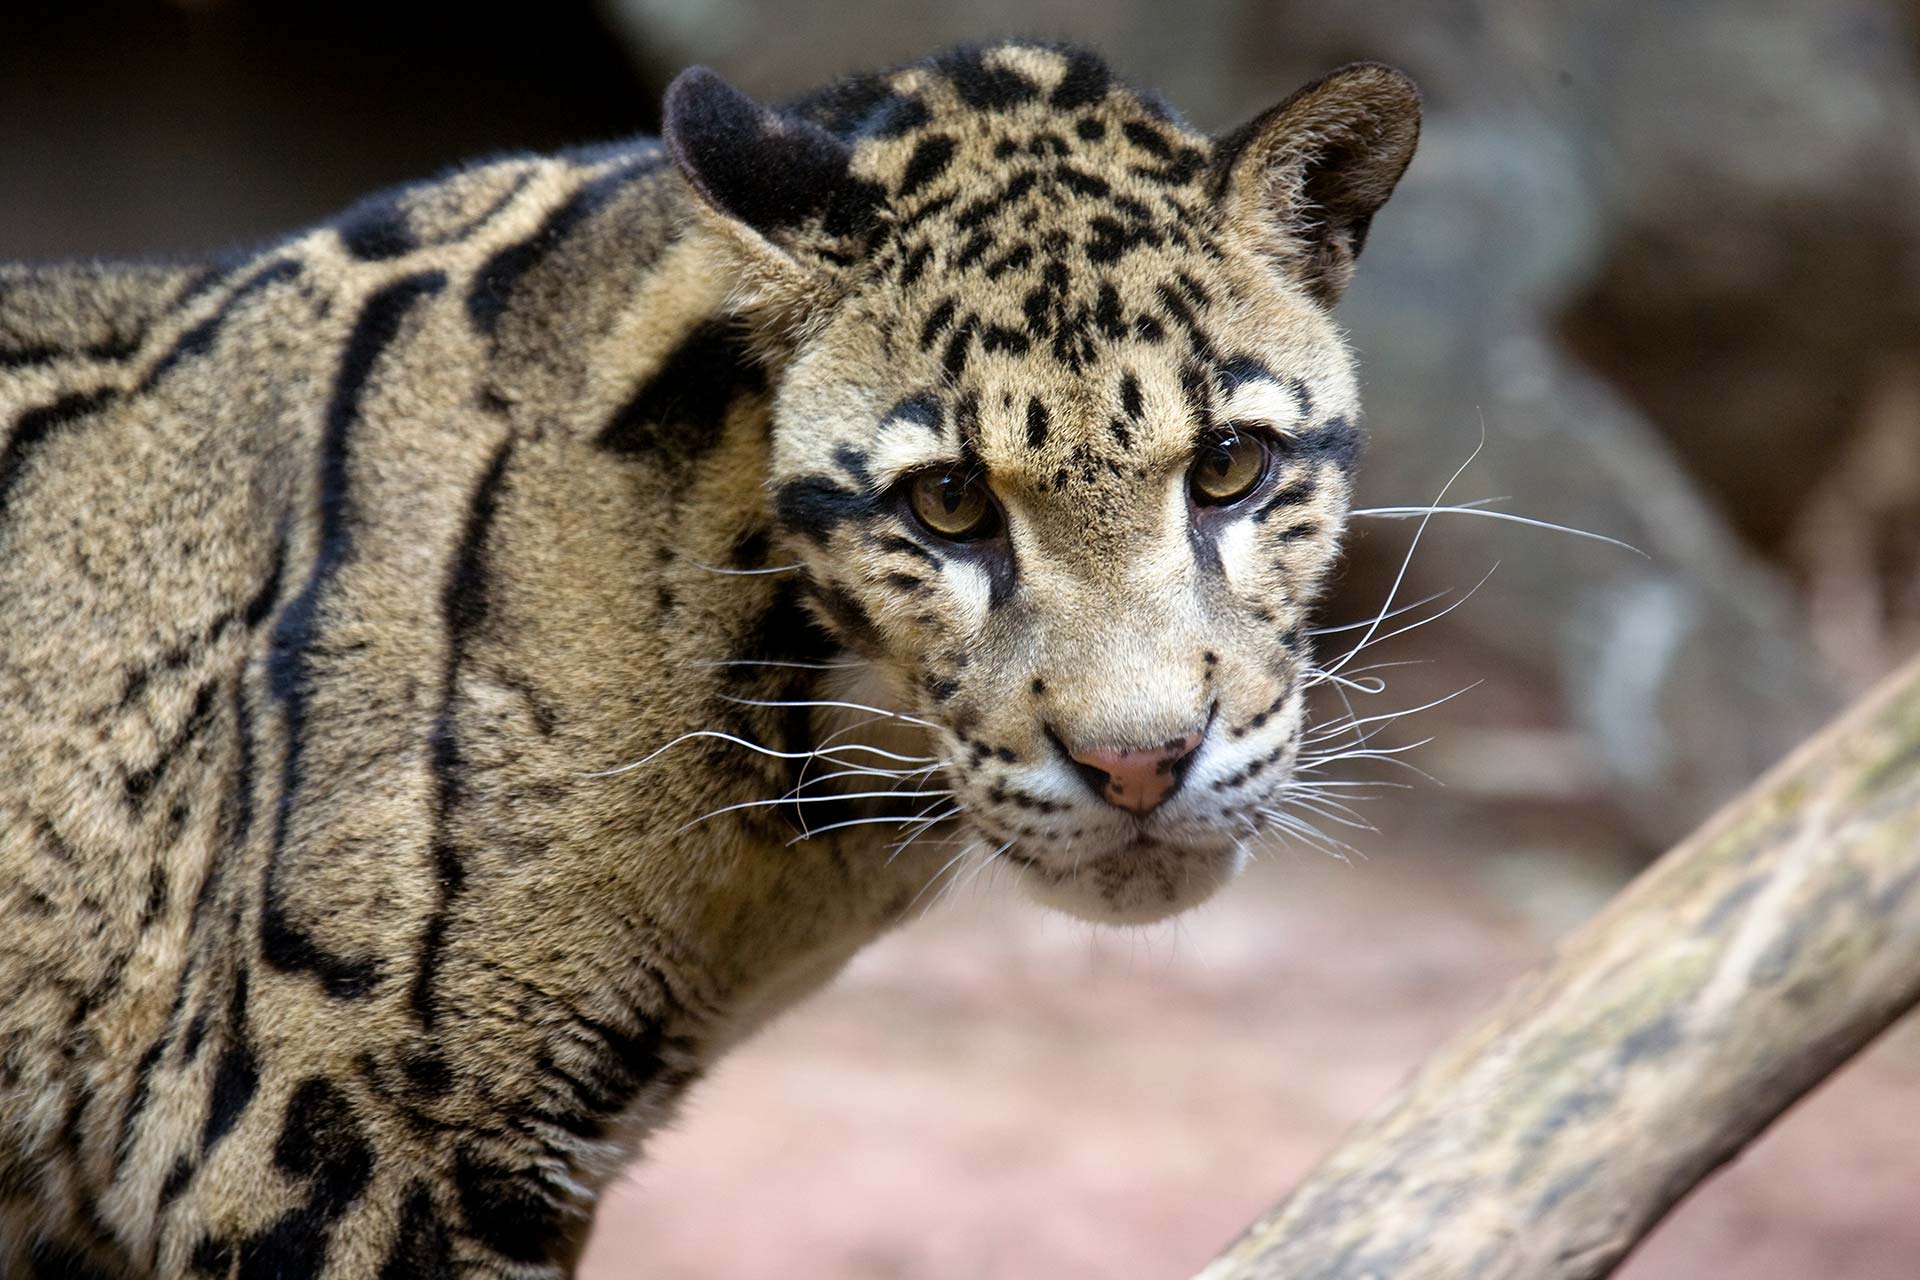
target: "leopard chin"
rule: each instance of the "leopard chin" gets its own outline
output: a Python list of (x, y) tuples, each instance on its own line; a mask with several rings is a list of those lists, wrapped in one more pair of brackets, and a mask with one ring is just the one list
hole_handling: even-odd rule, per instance
[(1127, 844), (1096, 854), (1048, 853), (1037, 857), (1012, 851), (1001, 855), (1019, 867), (1021, 884), (1037, 903), (1080, 919), (1103, 925), (1150, 925), (1202, 904), (1239, 875), (1250, 859), (1244, 845), (1234, 841), (1189, 846), (1167, 842), (1142, 834)]

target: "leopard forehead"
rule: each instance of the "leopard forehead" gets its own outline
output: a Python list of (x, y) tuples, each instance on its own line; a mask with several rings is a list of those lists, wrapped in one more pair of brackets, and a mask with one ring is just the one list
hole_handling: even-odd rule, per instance
[(946, 53), (927, 63), (845, 84), (791, 110), (852, 143), (852, 168), (874, 210), (858, 284), (792, 364), (778, 396), (775, 479), (790, 526), (817, 536), (838, 517), (816, 499), (837, 489), (857, 497), (919, 465), (950, 460), (978, 464), (1003, 488), (1074, 497), (1091, 507), (1132, 500), (1140, 482), (1189, 455), (1198, 433), (1217, 422), (1252, 420), (1309, 438), (1313, 449), (1346, 465), (1354, 452), (1356, 403), (1346, 351), (1333, 323), (1277, 273), (1234, 244), (1219, 224), (1211, 140), (1184, 127), (1159, 100), (1125, 85), (1085, 51), (1014, 44)]

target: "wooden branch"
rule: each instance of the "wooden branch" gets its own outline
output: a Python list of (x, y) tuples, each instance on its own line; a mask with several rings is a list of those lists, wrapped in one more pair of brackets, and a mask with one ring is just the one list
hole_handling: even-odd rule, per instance
[(1441, 1049), (1292, 1193), (1203, 1272), (1198, 1280), (1560, 1280), (1606, 1276), (1682, 1196), (1751, 1141), (1780, 1113), (1920, 1000), (1920, 659), (1807, 744), (1640, 877), (1480, 1021)]

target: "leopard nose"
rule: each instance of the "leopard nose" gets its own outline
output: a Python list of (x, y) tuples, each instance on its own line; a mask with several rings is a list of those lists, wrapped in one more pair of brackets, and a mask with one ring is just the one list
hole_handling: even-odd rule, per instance
[(1201, 743), (1204, 731), (1195, 731), (1156, 746), (1144, 748), (1100, 748), (1067, 752), (1091, 787), (1109, 803), (1140, 816), (1148, 815), (1180, 787), (1190, 760)]

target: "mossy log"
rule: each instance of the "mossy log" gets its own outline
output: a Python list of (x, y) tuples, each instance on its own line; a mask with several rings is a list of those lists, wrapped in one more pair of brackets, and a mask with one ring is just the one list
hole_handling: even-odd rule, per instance
[(1798, 751), (1643, 874), (1482, 1019), (1442, 1048), (1294, 1191), (1201, 1273), (1199, 1280), (1559, 1280), (1607, 1276), (1678, 1200), (1920, 999), (1920, 661), (1914, 662)]

